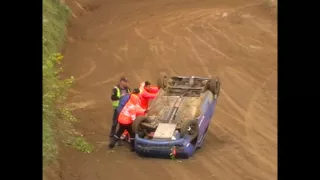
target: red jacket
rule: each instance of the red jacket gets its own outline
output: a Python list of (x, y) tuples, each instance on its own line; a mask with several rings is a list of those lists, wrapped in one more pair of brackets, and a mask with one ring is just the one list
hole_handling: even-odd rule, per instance
[(149, 91), (147, 91), (144, 87), (141, 93), (140, 91), (139, 97), (140, 99), (140, 104), (141, 108), (146, 109), (148, 109), (149, 101), (155, 98), (156, 97), (159, 90), (159, 88), (157, 87), (151, 87)]

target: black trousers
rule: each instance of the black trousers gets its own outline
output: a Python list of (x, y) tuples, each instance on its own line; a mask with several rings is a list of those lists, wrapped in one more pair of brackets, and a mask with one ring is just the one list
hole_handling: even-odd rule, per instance
[(110, 134), (109, 136), (112, 138), (115, 134), (118, 123), (118, 118), (119, 112), (118, 114), (117, 108), (115, 108), (113, 114), (112, 120), (112, 124)]
[(119, 128), (113, 139), (110, 143), (111, 147), (115, 147), (114, 146), (120, 138), (122, 134), (123, 134), (125, 130), (127, 130), (130, 136), (130, 144), (132, 149), (134, 149), (134, 134), (132, 128), (132, 123), (130, 124), (123, 124), (119, 123)]

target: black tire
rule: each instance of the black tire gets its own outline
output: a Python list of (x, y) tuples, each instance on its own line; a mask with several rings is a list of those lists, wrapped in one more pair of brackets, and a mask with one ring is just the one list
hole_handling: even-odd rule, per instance
[(142, 131), (141, 126), (140, 128), (141, 123), (148, 122), (150, 121), (148, 117), (146, 116), (137, 116), (139, 117), (135, 117), (137, 118), (133, 121), (132, 128), (134, 134), (137, 134)]
[(198, 120), (187, 120), (182, 123), (180, 131), (181, 137), (183, 137), (187, 135), (191, 136), (191, 141), (198, 137), (199, 131)]
[(209, 80), (208, 88), (214, 95), (218, 95), (216, 96), (218, 97), (220, 93), (220, 83), (221, 85), (219, 78), (217, 77), (213, 78), (211, 78), (210, 82)]
[(168, 84), (168, 83), (167, 79), (168, 81), (167, 76), (165, 73), (160, 73), (159, 77), (157, 81), (157, 86), (160, 88), (166, 88)]

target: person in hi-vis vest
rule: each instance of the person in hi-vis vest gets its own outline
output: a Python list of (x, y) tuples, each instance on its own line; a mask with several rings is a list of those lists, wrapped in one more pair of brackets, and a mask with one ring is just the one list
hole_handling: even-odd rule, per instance
[(113, 111), (112, 123), (111, 130), (109, 136), (111, 138), (113, 137), (116, 131), (117, 126), (118, 122), (118, 118), (119, 112), (117, 112), (117, 108), (119, 105), (120, 98), (128, 93), (130, 93), (130, 89), (128, 86), (128, 79), (125, 77), (121, 77), (120, 80), (119, 84), (113, 87), (111, 96), (112, 104), (114, 110)]

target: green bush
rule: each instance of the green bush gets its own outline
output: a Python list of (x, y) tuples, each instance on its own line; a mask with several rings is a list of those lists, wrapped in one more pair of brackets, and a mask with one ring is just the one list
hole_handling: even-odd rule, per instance
[[(60, 53), (58, 53), (64, 41), (66, 24), (69, 16), (69, 10), (66, 5), (62, 4), (58, 1), (54, 0), (43, 0), (43, 160), (45, 164), (55, 159), (58, 152), (56, 141), (57, 134), (66, 135), (69, 133), (63, 133), (61, 129), (52, 127), (58, 123), (57, 120), (64, 120), (73, 121), (76, 119), (72, 116), (71, 112), (62, 106), (67, 94), (67, 90), (75, 79), (73, 77), (62, 80), (59, 77), (59, 73), (63, 70), (56, 65), (60, 64), (63, 57)], [(82, 145), (86, 143), (81, 143), (81, 150), (88, 152), (88, 150)], [(72, 141), (79, 142), (85, 141), (78, 139), (82, 137), (77, 137)], [(78, 143), (72, 143), (76, 145)]]
[(64, 81), (60, 81), (58, 77), (59, 69), (56, 68), (56, 64), (61, 62), (62, 57), (60, 54), (56, 54), (58, 51), (62, 44), (64, 40), (64, 36), (65, 26), (68, 20), (69, 12), (67, 8), (63, 5), (56, 1), (50, 0), (43, 0), (43, 159), (44, 163), (53, 160), (57, 153), (57, 145), (56, 147), (54, 132), (52, 126), (57, 117), (57, 111), (56, 104), (63, 99), (63, 94), (68, 86)]

